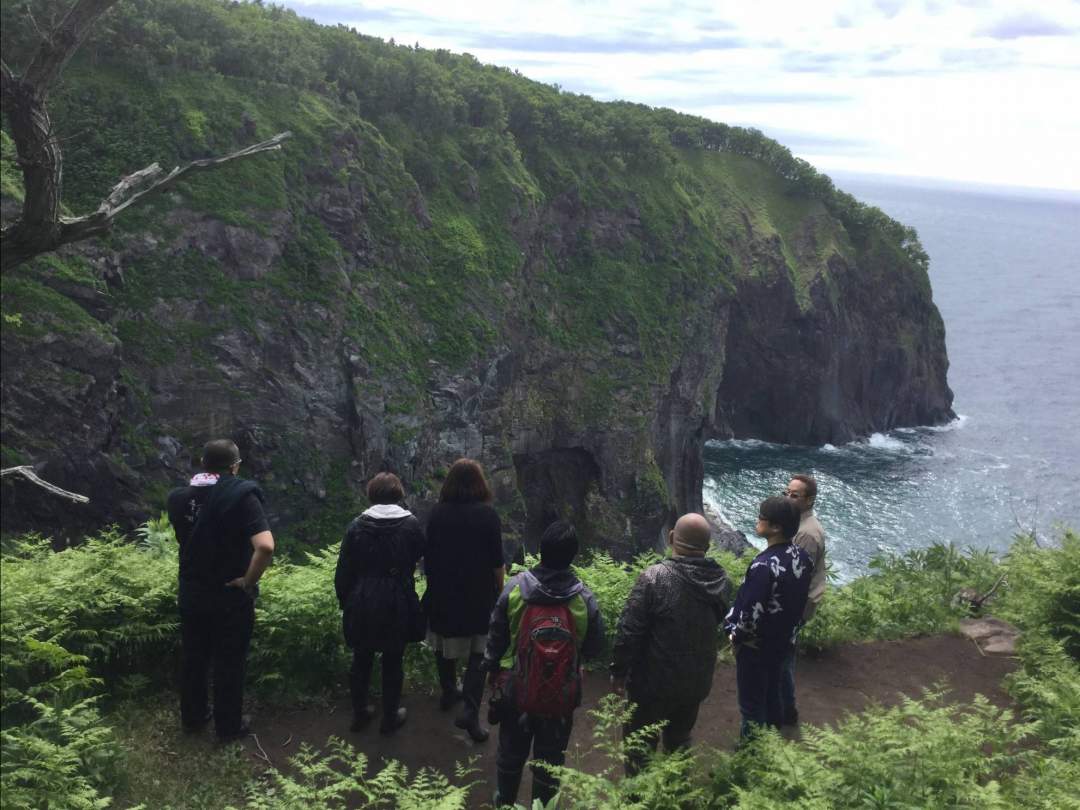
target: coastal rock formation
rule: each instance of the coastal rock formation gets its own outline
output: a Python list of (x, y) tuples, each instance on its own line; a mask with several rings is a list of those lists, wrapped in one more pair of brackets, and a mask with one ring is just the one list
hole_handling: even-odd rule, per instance
[[(278, 534), (313, 545), (338, 537), (368, 476), (384, 468), (399, 471), (421, 516), (436, 498), (444, 471), (459, 455), (478, 457), (489, 470), (507, 530), (507, 554), (534, 546), (542, 527), (555, 515), (574, 518), (589, 543), (625, 556), (659, 545), (674, 516), (702, 509), (703, 445), (710, 438), (747, 437), (802, 444), (837, 443), (892, 427), (942, 422), (952, 417), (943, 329), (924, 269), (889, 235), (845, 223), (752, 156), (671, 147), (660, 165), (631, 155), (525, 142), (506, 130), (479, 151), (472, 129), (419, 143), (389, 119), (385, 131), (340, 106), (314, 124), (283, 100), (293, 91), (265, 89), (244, 98), (245, 116), (298, 133), (280, 160), (195, 182), (155, 216), (134, 219), (115, 237), (43, 259), (4, 279), (3, 384), (3, 463), (33, 463), (42, 477), (92, 498), (89, 507), (60, 503), (22, 483), (3, 484), (4, 529), (79, 532), (116, 522), (127, 527), (161, 511), (167, 489), (185, 478), (204, 440), (226, 434), (240, 442), (245, 473), (263, 483)], [(73, 79), (68, 108), (84, 103)]]

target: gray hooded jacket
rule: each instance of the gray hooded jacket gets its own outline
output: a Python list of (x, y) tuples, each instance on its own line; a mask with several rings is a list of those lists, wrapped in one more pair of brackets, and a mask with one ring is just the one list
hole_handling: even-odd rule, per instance
[(552, 569), (540, 565), (516, 575), (507, 582), (491, 614), (484, 664), (486, 671), (497, 671), (505, 659), (514, 652), (517, 629), (511, 616), (518, 615), (522, 604), (556, 604), (568, 602), (579, 595), (585, 612), (586, 631), (578, 640), (582, 658), (596, 658), (602, 650), (604, 631), (602, 618), (594, 594), (568, 569)]
[(723, 568), (711, 559), (676, 555), (646, 569), (639, 577), (630, 594), (618, 624), (611, 668), (613, 677), (626, 677), (630, 698), (638, 703), (659, 704), (701, 702), (710, 692), (717, 653), (718, 626), (729, 607), (732, 588)]

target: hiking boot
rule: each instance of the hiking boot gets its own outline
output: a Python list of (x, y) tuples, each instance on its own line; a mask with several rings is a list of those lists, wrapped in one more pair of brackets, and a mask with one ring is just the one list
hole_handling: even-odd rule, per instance
[(217, 738), (220, 743), (227, 743), (240, 740), (251, 735), (252, 732), (250, 715), (242, 715), (239, 728), (232, 732), (223, 734), (219, 732)]
[(350, 728), (350, 732), (357, 732), (361, 731), (369, 725), (373, 718), (375, 713), (375, 706), (368, 705), (359, 711), (354, 713)]
[(384, 716), (380, 726), (380, 733), (384, 735), (390, 735), (394, 733), (405, 724), (407, 717), (407, 710), (403, 707), (399, 707), (394, 714), (388, 716)]
[(457, 702), (461, 701), (463, 696), (461, 691), (456, 686), (449, 690), (443, 690), (439, 704), (441, 711), (447, 711), (453, 707)]
[(489, 731), (481, 726), (476, 715), (463, 715), (455, 720), (455, 726), (466, 731), (471, 739), (477, 743), (484, 743), (489, 737)]

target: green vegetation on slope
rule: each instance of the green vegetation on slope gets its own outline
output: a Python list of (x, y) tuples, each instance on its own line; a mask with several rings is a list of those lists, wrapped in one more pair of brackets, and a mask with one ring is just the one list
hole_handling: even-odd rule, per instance
[[(582, 306), (533, 315), (559, 346), (591, 344), (624, 330), (649, 350), (650, 378), (662, 371), (666, 335), (659, 320), (665, 304), (691, 288), (708, 288), (735, 266), (716, 245), (750, 225), (761, 235), (777, 234), (801, 304), (814, 277), (827, 274), (822, 259), (834, 247), (851, 255), (850, 239), (866, 245), (876, 235), (905, 250), (918, 267), (926, 262), (912, 231), (834, 189), (828, 180), (761, 133), (642, 105), (598, 102), (536, 83), (505, 69), (482, 65), (469, 56), (397, 46), (338, 27), (321, 26), (279, 7), (211, 0), (140, 0), (116, 6), (91, 33), (53, 101), (53, 115), (65, 144), (65, 204), (77, 212), (94, 205), (118, 177), (156, 161), (166, 165), (222, 152), (288, 127), (295, 135), (283, 158), (245, 161), (190, 181), (173, 196), (121, 221), (128, 231), (148, 226), (177, 204), (232, 225), (265, 232), (268, 212), (289, 210), (300, 223), (310, 214), (313, 188), (334, 180), (365, 199), (367, 226), (386, 249), (376, 256), (375, 277), (390, 273), (408, 285), (414, 310), (387, 319), (392, 325), (416, 317), (427, 331), (422, 353), (407, 329), (395, 329), (393, 362), (409, 367), (421, 355), (458, 365), (489, 345), (495, 333), (478, 300), (492, 297), (522, 261), (512, 236), (515, 218), (529, 218), (539, 204), (570, 194), (567, 205), (629, 214), (637, 231), (619, 245), (594, 245), (595, 233), (583, 232), (570, 257), (556, 256), (539, 270), (557, 300), (580, 300)], [(18, 3), (3, 5), (3, 47), (9, 63), (20, 66), (36, 39)], [(411, 187), (426, 196), (433, 226), (429, 229), (409, 215)], [(9, 140), (4, 136), (4, 194), (18, 196)], [(825, 225), (825, 211), (840, 219), (847, 233)], [(323, 269), (341, 260), (324, 252), (317, 257)], [(30, 4), (46, 19), (52, 0)], [(327, 144), (346, 145), (350, 139), (362, 143), (327, 154)], [(297, 256), (285, 256), (281, 265), (291, 269)]]

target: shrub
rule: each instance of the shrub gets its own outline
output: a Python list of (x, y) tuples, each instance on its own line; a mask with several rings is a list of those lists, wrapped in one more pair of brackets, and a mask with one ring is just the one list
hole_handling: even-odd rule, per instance
[(248, 661), (253, 681), (261, 687), (281, 692), (306, 693), (323, 690), (337, 682), (347, 670), (348, 654), (341, 631), (341, 617), (333, 585), (338, 549), (337, 545), (308, 555), (306, 563), (301, 565), (278, 561), (268, 570), (260, 585), (260, 596), (256, 604), (256, 628)]
[[(596, 597), (604, 623), (606, 639), (604, 652), (598, 660), (606, 663), (616, 631), (618, 619), (632, 588), (641, 572), (647, 567), (660, 559), (656, 554), (648, 552), (638, 556), (631, 564), (618, 562), (605, 552), (597, 551), (573, 566), (574, 572)], [(534, 564), (536, 560), (529, 560), (530, 564)]]
[(1000, 600), (993, 606), (995, 614), (1015, 623), (1027, 633), (1046, 634), (1061, 641), (1065, 651), (1075, 659), (1080, 659), (1080, 535), (1068, 529), (1063, 532), (1060, 548), (1040, 548), (1032, 536), (1023, 534), (1017, 538), (1003, 562), (1007, 585)]
[[(81, 545), (54, 553), (47, 541), (33, 535), (15, 543), (5, 557), (0, 573), (0, 620), (6, 637), (56, 644), (68, 652), (86, 656), (87, 662), (96, 673), (108, 675), (134, 669), (145, 670), (148, 662), (168, 663), (177, 645), (176, 579), (177, 575), (175, 551), (157, 556), (140, 552), (115, 531), (107, 531)], [(5, 667), (5, 683), (10, 675)]]
[(560, 777), (560, 796), (563, 806), (594, 808), (598, 810), (619, 810), (634, 807), (675, 810), (703, 807), (707, 796), (704, 780), (698, 772), (701, 759), (684, 750), (654, 757), (646, 768), (633, 776), (622, 776), (628, 755), (649, 753), (647, 738), (661, 730), (662, 724), (646, 726), (623, 740), (619, 731), (631, 717), (632, 707), (622, 698), (610, 693), (602, 698), (597, 709), (588, 711), (595, 720), (593, 735), (594, 748), (604, 752), (605, 766), (596, 773), (588, 773), (572, 767), (546, 767)]
[[(367, 757), (342, 740), (331, 736), (327, 743), (329, 753), (323, 754), (306, 745), (289, 761), (295, 775), (276, 770), (269, 771), (269, 785), (254, 781), (247, 790), (246, 810), (334, 810), (348, 806), (371, 808), (397, 808), (401, 810), (464, 810), (470, 785), (454, 785), (438, 771), (424, 768), (411, 777), (407, 768), (395, 760), (387, 760), (381, 769), (369, 776)], [(474, 773), (469, 767), (459, 767), (455, 775), (459, 782)]]
[(802, 644), (812, 650), (850, 641), (898, 638), (954, 631), (966, 611), (952, 600), (961, 588), (970, 587), (982, 593), (987, 592), (996, 580), (997, 569), (989, 552), (959, 552), (954, 545), (936, 544), (928, 548), (915, 550), (900, 556), (880, 556), (870, 562), (871, 574), (857, 579), (841, 588), (831, 588), (812, 621), (808, 623), (801, 634)]

